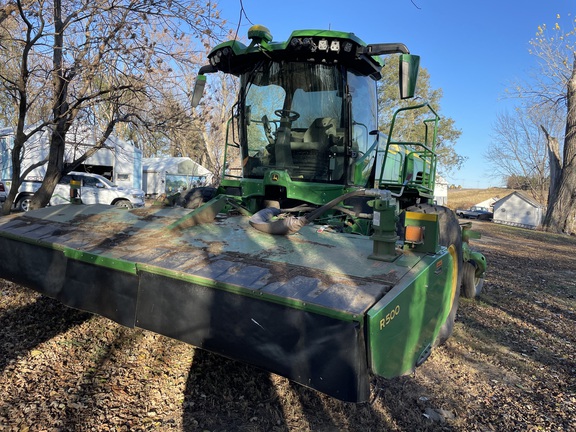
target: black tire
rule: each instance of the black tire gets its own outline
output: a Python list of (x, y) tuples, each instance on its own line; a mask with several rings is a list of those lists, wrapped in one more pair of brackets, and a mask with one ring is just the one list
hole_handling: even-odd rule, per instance
[(117, 201), (114, 205), (119, 208), (121, 208), (132, 209), (133, 207), (132, 203), (128, 200), (124, 199)]
[(438, 214), (439, 230), (439, 243), (447, 248), (452, 256), (456, 274), (456, 278), (453, 282), (453, 298), (451, 310), (445, 322), (441, 327), (437, 338), (433, 345), (437, 346), (443, 344), (452, 334), (457, 313), (462, 275), (463, 250), (462, 249), (462, 231), (456, 214), (451, 209), (441, 206), (437, 206), (426, 204), (420, 204), (415, 206), (409, 207), (406, 211), (421, 213), (434, 214)]
[(33, 195), (25, 195), (18, 199), (17, 203), (16, 204), (17, 209), (23, 212), (26, 212), (30, 210), (30, 206)]
[(183, 193), (178, 203), (178, 205), (188, 209), (195, 209), (199, 207), (203, 204), (209, 201), (217, 195), (217, 189), (213, 187), (197, 187), (184, 192)]
[(484, 281), (484, 278), (480, 278), (475, 275), (476, 268), (473, 264), (469, 262), (463, 263), (462, 280), (462, 295), (466, 298), (474, 298), (481, 293)]

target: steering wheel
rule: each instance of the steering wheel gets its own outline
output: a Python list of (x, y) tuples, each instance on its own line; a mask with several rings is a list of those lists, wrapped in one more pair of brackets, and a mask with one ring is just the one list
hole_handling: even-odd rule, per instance
[(296, 120), (300, 117), (299, 113), (295, 111), (283, 109), (278, 109), (274, 111), (274, 114), (281, 118), (286, 118), (291, 122), (295, 121)]

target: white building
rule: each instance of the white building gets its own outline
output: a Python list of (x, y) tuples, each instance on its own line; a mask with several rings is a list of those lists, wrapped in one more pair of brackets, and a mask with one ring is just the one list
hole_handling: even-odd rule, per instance
[[(106, 141), (105, 148), (101, 148), (78, 167), (74, 168), (75, 171), (83, 171), (102, 175), (118, 185), (128, 188), (142, 189), (142, 151), (131, 144), (112, 135)], [(64, 159), (64, 163), (70, 163), (84, 154), (96, 144), (96, 133), (84, 125), (66, 134), (66, 143)], [(34, 135), (25, 143), (22, 164), (22, 171), (47, 158), (49, 153), (49, 131), (45, 130)], [(10, 128), (0, 129), (0, 173), (2, 179), (10, 179), (12, 175), (11, 150), (13, 145), (13, 130)], [(25, 180), (36, 181), (42, 181), (46, 171), (46, 163), (33, 169), (27, 176)]]
[(494, 203), (493, 222), (503, 224), (532, 229), (537, 228), (542, 222), (544, 214), (544, 207), (534, 200), (517, 191), (510, 194)]

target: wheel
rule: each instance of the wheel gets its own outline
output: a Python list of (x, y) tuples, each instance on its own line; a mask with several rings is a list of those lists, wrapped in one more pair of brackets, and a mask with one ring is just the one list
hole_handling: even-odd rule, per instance
[(463, 265), (462, 276), (462, 295), (466, 298), (474, 298), (481, 293), (484, 281), (484, 278), (480, 278), (475, 275), (476, 268), (473, 264), (469, 262), (465, 262)]
[(460, 288), (462, 279), (462, 265), (463, 260), (462, 239), (462, 231), (457, 216), (452, 210), (442, 206), (437, 206), (426, 204), (420, 204), (406, 209), (406, 211), (421, 213), (434, 214), (438, 214), (439, 232), (439, 241), (440, 245), (445, 246), (452, 258), (453, 272), (455, 275), (452, 280), (452, 305), (448, 317), (441, 327), (437, 338), (433, 344), (436, 346), (443, 344), (452, 334), (458, 306)]
[(132, 203), (128, 200), (123, 199), (118, 201), (114, 204), (116, 207), (121, 208), (132, 209), (133, 207)]
[(33, 195), (25, 195), (18, 200), (16, 204), (17, 209), (21, 211), (26, 212), (30, 210), (30, 206), (32, 199)]
[(197, 187), (184, 192), (180, 198), (178, 204), (183, 207), (189, 209), (195, 209), (199, 207), (203, 204), (209, 201), (217, 195), (217, 189), (213, 187)]
[(299, 113), (295, 111), (282, 109), (278, 109), (274, 111), (274, 114), (281, 118), (286, 118), (290, 121), (292, 122), (296, 120), (300, 117)]

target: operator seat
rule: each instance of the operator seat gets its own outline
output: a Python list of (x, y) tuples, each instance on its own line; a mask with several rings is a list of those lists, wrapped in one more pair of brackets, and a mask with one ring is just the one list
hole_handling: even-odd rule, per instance
[(309, 127), (304, 134), (304, 142), (317, 142), (325, 144), (328, 144), (328, 139), (330, 135), (336, 135), (336, 127), (337, 123), (335, 119), (327, 117), (321, 118), (316, 118)]
[(291, 144), (293, 163), (297, 167), (295, 171), (296, 177), (300, 177), (306, 180), (323, 180), (325, 181), (329, 179), (329, 149), (331, 145), (331, 137), (336, 135), (337, 131), (337, 120), (327, 117), (321, 118), (316, 118), (304, 133), (302, 142), (292, 142)]

